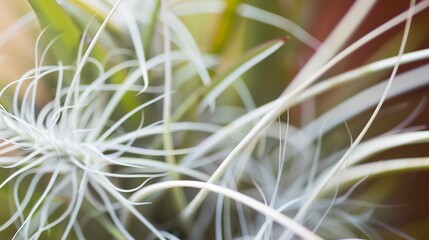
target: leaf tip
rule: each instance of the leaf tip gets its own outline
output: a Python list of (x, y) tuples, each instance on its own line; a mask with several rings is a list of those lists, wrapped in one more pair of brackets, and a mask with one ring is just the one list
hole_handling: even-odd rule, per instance
[(279, 37), (279, 40), (283, 42), (284, 43), (288, 42), (290, 40), (290, 36), (283, 36)]

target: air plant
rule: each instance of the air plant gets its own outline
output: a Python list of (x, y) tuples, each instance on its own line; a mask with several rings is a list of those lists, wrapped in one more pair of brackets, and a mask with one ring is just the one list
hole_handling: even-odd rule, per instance
[[(84, 239), (89, 238), (143, 239), (304, 239), (414, 237), (421, 233), (403, 228), (383, 216), (383, 209), (401, 209), (391, 202), (394, 191), (400, 191), (404, 173), (417, 175), (429, 167), (426, 148), (417, 153), (395, 152), (429, 142), (427, 123), (415, 124), (426, 111), (426, 98), (412, 102), (406, 94), (427, 87), (429, 49), (418, 48), (415, 39), (427, 40), (427, 33), (416, 36), (413, 23), (419, 26), (424, 20), (417, 18), (428, 13), (429, 1), (412, 1), (400, 13), (361, 35), (355, 36), (363, 22), (370, 17), (377, 1), (356, 0), (323, 42), (277, 10), (268, 11), (268, 3), (251, 5), (251, 1), (92, 0), (44, 1), (28, 0), (32, 10), (0, 34), (0, 47), (20, 31), (33, 31), (35, 26), (41, 27), (34, 42), (34, 66), (15, 80), (1, 79), (0, 104), (0, 163), (1, 169), (0, 198), (5, 204), (0, 213), (0, 237), (17, 239)], [(344, 67), (353, 54), (390, 31), (396, 36), (383, 38), (382, 49), (366, 62)], [(278, 35), (258, 40), (250, 38), (262, 30)], [(295, 62), (309, 51), (315, 52), (301, 67)]]

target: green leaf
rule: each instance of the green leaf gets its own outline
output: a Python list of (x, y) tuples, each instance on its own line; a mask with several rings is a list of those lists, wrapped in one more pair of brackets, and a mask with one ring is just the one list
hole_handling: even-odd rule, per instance
[(231, 34), (230, 34), (233, 29), (233, 26), (235, 22), (236, 16), (236, 10), (238, 6), (242, 0), (228, 0), (230, 1), (226, 1), (226, 7), (224, 12), (220, 18), (219, 21), (218, 25), (215, 31), (214, 32), (212, 40), (211, 52), (215, 53), (219, 52), (224, 48), (227, 41)]
[(76, 58), (78, 52), (78, 48), (81, 36), (81, 32), (66, 12), (57, 4), (55, 0), (28, 0), (32, 7), (38, 18), (42, 28), (46, 28), (46, 36), (49, 42), (51, 41), (55, 41), (53, 46), (54, 50), (54, 53), (58, 59), (62, 61), (66, 64), (72, 63)]

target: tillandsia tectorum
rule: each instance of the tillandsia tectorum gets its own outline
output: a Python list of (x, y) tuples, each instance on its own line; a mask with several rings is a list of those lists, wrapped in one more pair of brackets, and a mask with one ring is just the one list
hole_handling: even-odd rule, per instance
[(427, 181), (429, 131), (427, 123), (427, 105), (429, 42), (429, 0), (392, 2), (385, 0), (326, 1), (180, 0), (27, 0), (0, 2), (0, 203), (0, 239), (338, 239), (343, 238), (386, 239), (413, 239), (427, 236), (427, 195), (422, 182)]

